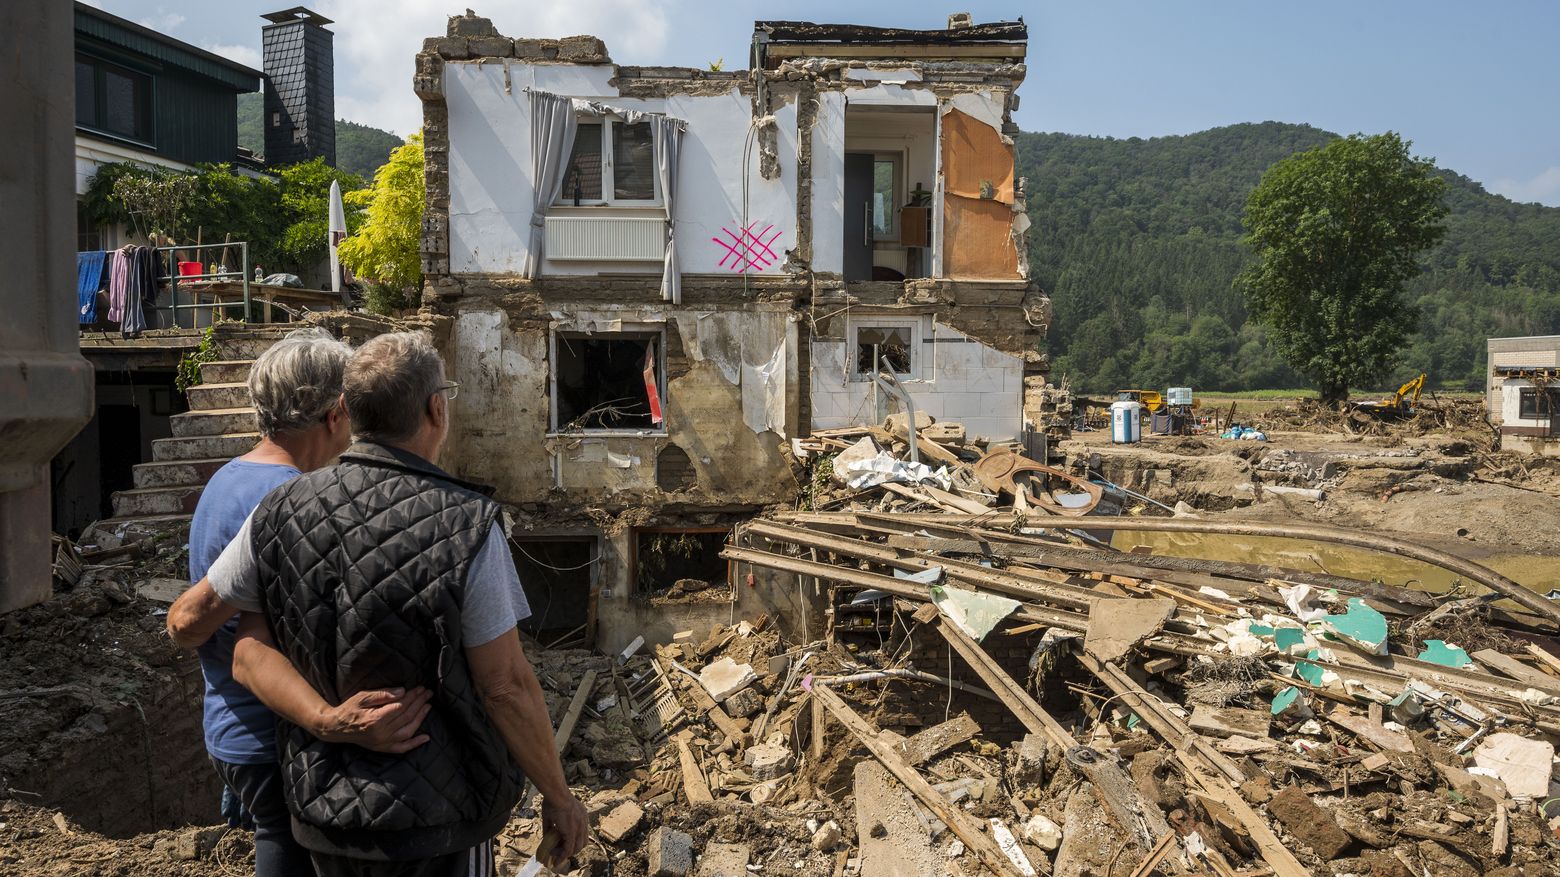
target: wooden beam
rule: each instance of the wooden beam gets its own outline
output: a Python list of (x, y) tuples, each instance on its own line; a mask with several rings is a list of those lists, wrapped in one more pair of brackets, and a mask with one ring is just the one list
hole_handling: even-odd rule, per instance
[(1549, 668), (1551, 672), (1560, 673), (1560, 658), (1556, 657), (1541, 647), (1530, 642), (1526, 647), (1527, 651), (1542, 662), (1543, 665)]
[[(1535, 726), (1551, 734), (1560, 735), (1560, 709), (1553, 707), (1531, 707), (1517, 697), (1527, 686), (1467, 668), (1456, 670), (1400, 656), (1369, 657), (1357, 655), (1348, 650), (1336, 650), (1337, 664), (1328, 666), (1344, 680), (1353, 680), (1385, 690), (1401, 690), (1410, 677), (1421, 679), (1441, 688), (1498, 706), (1509, 715), (1533, 715)], [(926, 588), (909, 584), (892, 576), (862, 571), (855, 568), (802, 559), (768, 551), (727, 546), (721, 553), (723, 558), (748, 562), (761, 567), (799, 573), (825, 580), (881, 590), (892, 595), (923, 602), (930, 600)], [(1087, 630), (1088, 614), (1026, 603), (1013, 613), (1020, 621), (1040, 623), (1081, 634)], [(1144, 643), (1147, 648), (1170, 655), (1224, 657), (1211, 650), (1206, 641), (1167, 629)]]
[(1485, 649), (1473, 652), (1470, 656), (1481, 664), (1522, 683), (1552, 694), (1560, 695), (1560, 679), (1529, 666), (1516, 659), (1492, 649)]
[(1031, 732), (1043, 735), (1064, 751), (1078, 744), (1061, 724), (1045, 710), (966, 633), (944, 615), (938, 620), (937, 629), (966, 662), (988, 685), (997, 696)]
[(1081, 664), (1110, 688), (1158, 735), (1173, 747), (1175, 756), (1189, 778), (1208, 796), (1226, 807), (1240, 822), (1249, 834), (1263, 858), (1278, 877), (1309, 877), (1310, 873), (1289, 851), (1267, 823), (1241, 796), (1231, 781), (1244, 782), (1244, 773), (1170, 712), (1118, 667), (1100, 662), (1080, 651), (1077, 656)]
[[(586, 670), (555, 732), (554, 741), (555, 751), (561, 756), (567, 747), (582, 711), (593, 690), (597, 676), (597, 670)], [(536, 788), (528, 779), (519, 804), (519, 809), (528, 809)]]
[(824, 685), (815, 683), (810, 687), (816, 704), (820, 704), (851, 732), (893, 776), (906, 786), (924, 806), (937, 816), (992, 873), (1006, 877), (1022, 877), (993, 839), (988, 835), (962, 811), (954, 807), (913, 768), (906, 764), (893, 748), (879, 737), (879, 731), (847, 705), (840, 697)]
[(691, 750), (689, 742), (693, 733), (686, 729), (676, 735), (675, 740), (678, 752), (684, 792), (690, 805), (704, 803), (712, 803), (714, 799), (706, 781)]

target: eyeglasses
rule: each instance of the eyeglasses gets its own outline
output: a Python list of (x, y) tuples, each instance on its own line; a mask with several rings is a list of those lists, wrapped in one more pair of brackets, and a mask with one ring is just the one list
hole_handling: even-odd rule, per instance
[(447, 399), (452, 400), (458, 397), (459, 386), (458, 382), (448, 381), (436, 390), (436, 392), (447, 393)]

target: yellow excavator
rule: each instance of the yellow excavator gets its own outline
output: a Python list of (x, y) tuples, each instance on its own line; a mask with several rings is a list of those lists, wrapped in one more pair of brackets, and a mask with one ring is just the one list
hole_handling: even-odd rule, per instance
[(1427, 374), (1423, 373), (1404, 384), (1392, 395), (1379, 401), (1355, 403), (1353, 408), (1380, 417), (1409, 417), (1415, 414), (1420, 396), (1427, 379)]

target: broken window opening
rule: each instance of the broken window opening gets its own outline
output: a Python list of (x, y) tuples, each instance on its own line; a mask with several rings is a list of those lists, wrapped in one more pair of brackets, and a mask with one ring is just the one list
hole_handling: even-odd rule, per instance
[(681, 529), (641, 528), (634, 531), (635, 593), (641, 597), (694, 602), (729, 600), (732, 596), (728, 562), (719, 556), (729, 537), (728, 529)]
[(547, 536), (541, 537), (510, 538), (509, 545), (531, 612), (530, 617), (520, 622), (520, 628), (546, 646), (592, 639), (590, 627), (594, 619), (592, 586), (595, 566), (601, 554), (596, 538), (591, 536)]
[(914, 332), (911, 326), (901, 325), (897, 326), (863, 326), (855, 328), (856, 371), (858, 376), (869, 376), (877, 373), (886, 365), (897, 376), (912, 375), (914, 360), (913, 350)]
[(659, 183), (650, 123), (644, 121), (632, 123), (616, 119), (592, 117), (579, 120), (557, 205), (570, 206), (652, 206), (659, 203)]
[(554, 430), (561, 432), (664, 429), (661, 401), (664, 395), (664, 364), (660, 333), (620, 333), (591, 335), (561, 332), (556, 335), (553, 375), (554, 387)]

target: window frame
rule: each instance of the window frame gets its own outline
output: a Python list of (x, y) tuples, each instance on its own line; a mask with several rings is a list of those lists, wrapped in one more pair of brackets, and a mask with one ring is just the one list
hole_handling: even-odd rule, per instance
[[(1519, 388), (1518, 399), (1518, 419), (1527, 420), (1540, 420), (1553, 417), (1560, 412), (1560, 387), (1523, 386)], [(1548, 410), (1539, 411), (1539, 401), (1542, 399), (1546, 401)]]
[[(616, 198), (615, 161), (613, 151), (616, 127), (628, 123), (620, 117), (609, 114), (600, 115), (584, 114), (576, 119), (580, 124), (601, 122), (601, 185), (602, 199), (582, 199), (579, 205), (575, 205), (567, 190), (567, 178), (558, 198), (550, 205), (554, 208), (661, 208), (664, 202), (658, 170), (652, 170), (651, 179), (654, 195), (651, 200)], [(655, 145), (652, 137), (651, 144), (653, 169), (656, 164)], [(570, 152), (572, 156), (574, 145), (571, 141)]]
[[(664, 325), (624, 323), (618, 331), (596, 332), (564, 327), (553, 329), (549, 334), (548, 388), (549, 398), (549, 419), (546, 437), (573, 436), (612, 437), (651, 437), (667, 435), (667, 380), (666, 331)], [(615, 337), (624, 340), (654, 340), (656, 345), (656, 368), (657, 390), (662, 411), (662, 423), (638, 428), (588, 428), (564, 433), (559, 422), (558, 390), (559, 386), (557, 367), (560, 339), (565, 340), (572, 338), (599, 340), (611, 340)]]
[(895, 374), (897, 380), (919, 380), (922, 363), (921, 348), (922, 342), (922, 322), (919, 318), (887, 317), (866, 319), (851, 322), (847, 338), (846, 354), (850, 365), (849, 380), (859, 382), (871, 382), (875, 373), (861, 372), (858, 367), (859, 332), (863, 329), (896, 328), (909, 328), (911, 337), (909, 371)]
[[(155, 101), (156, 97), (156, 77), (153, 73), (128, 66), (82, 51), (74, 53), (75, 62), (92, 67), (92, 86), (93, 106), (90, 123), (75, 120), (75, 127), (102, 137), (155, 149), (156, 127)], [(106, 74), (110, 70), (135, 82), (137, 99), (142, 102), (136, 109), (136, 131), (130, 135), (107, 128), (105, 121), (107, 113)]]
[(884, 243), (897, 245), (902, 239), (902, 231), (900, 226), (899, 209), (906, 197), (904, 183), (906, 160), (905, 151), (873, 151), (874, 171), (874, 195), (876, 191), (876, 167), (879, 162), (890, 162), (893, 166), (891, 200), (886, 209), (892, 230), (891, 235), (878, 237), (874, 227), (873, 231), (873, 244)]

